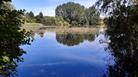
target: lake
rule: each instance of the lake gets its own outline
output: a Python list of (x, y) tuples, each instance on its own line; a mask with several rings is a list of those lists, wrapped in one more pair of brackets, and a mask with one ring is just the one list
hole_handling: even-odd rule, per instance
[(86, 34), (72, 33), (63, 33), (49, 32), (45, 32), (40, 34), (36, 33), (33, 35), (34, 39), (34, 40), (30, 45), (20, 46), (28, 53), (23, 55), (24, 61), (25, 62), (22, 62), (18, 63), (17, 72), (16, 76), (19, 77), (101, 77), (106, 73), (108, 66), (109, 63), (112, 63), (111, 57), (112, 58), (111, 54), (109, 52), (105, 51), (105, 49), (107, 46), (107, 44), (106, 43), (102, 43), (98, 42), (101, 40), (105, 40), (104, 34), (102, 33), (96, 33), (94, 32)]

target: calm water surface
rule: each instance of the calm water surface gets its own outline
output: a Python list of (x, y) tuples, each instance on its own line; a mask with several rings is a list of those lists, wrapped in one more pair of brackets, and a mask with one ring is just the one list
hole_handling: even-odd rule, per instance
[(107, 46), (106, 42), (101, 44), (100, 45), (99, 40), (104, 40), (105, 38), (103, 34), (99, 34), (95, 35), (94, 33), (87, 35), (89, 34), (57, 34), (54, 32), (45, 32), (43, 35), (35, 34), (34, 38), (35, 40), (30, 44), (32, 45), (22, 46), (22, 48), (28, 53), (23, 55), (24, 61), (24, 62), (19, 63), (17, 70), (17, 77), (101, 77), (106, 73), (110, 59), (111, 58), (110, 53), (104, 50)]

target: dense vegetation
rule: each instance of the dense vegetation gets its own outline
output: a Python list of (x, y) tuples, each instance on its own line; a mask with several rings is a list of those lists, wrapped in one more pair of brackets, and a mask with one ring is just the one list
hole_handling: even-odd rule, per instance
[(94, 6), (90, 7), (91, 8), (86, 8), (83, 6), (77, 3), (69, 2), (58, 6), (57, 7), (55, 11), (56, 15), (55, 17), (45, 16), (44, 17), (42, 12), (41, 12), (36, 16), (35, 17), (32, 11), (31, 12), (27, 12), (25, 16), (25, 21), (28, 23), (41, 23), (45, 25), (64, 26), (86, 26), (84, 27), (88, 26), (88, 27), (100, 24), (100, 15)]
[(34, 16), (34, 14), (31, 10), (29, 13), (28, 11), (25, 15), (24, 19), (26, 22), (27, 23), (40, 23), (44, 25), (53, 26), (69, 26), (71, 25), (67, 22), (61, 17), (55, 16), (57, 17), (52, 16), (54, 17), (50, 16), (43, 16), (43, 14), (41, 11), (38, 15)]
[(101, 12), (102, 12), (106, 13), (109, 17), (106, 18), (105, 21), (107, 25), (107, 30), (106, 34), (111, 37), (108, 39), (112, 41), (109, 43), (109, 47), (107, 49), (111, 52), (115, 59), (114, 58), (115, 62), (114, 65), (109, 65), (108, 71), (107, 72), (104, 77), (138, 77), (138, 0), (99, 0), (96, 5), (99, 7), (100, 7)]
[(70, 24), (75, 26), (94, 25), (99, 24), (99, 22), (100, 16), (99, 18), (100, 15), (96, 9), (96, 8), (92, 6), (93, 7), (87, 8), (86, 8), (83, 6), (77, 3), (70, 2), (57, 6), (55, 13), (56, 13), (56, 16), (63, 17), (63, 19), (69, 23)]
[(12, 9), (10, 2), (12, 0), (0, 0), (0, 76), (9, 77), (16, 72), (17, 62), (19, 62), (23, 60), (24, 59), (20, 57), (26, 52), (18, 46), (21, 46), (19, 45), (28, 44), (29, 42), (29, 37), (27, 37), (28, 33), (27, 34), (24, 30), (20, 30), (21, 24), (22, 23), (23, 23), (22, 17), (24, 12), (22, 10), (18, 10)]
[(24, 18), (27, 23), (32, 23), (36, 22), (36, 19), (33, 12), (31, 11), (26, 13)]
[(56, 17), (58, 16), (54, 17), (46, 16), (44, 17), (45, 21), (44, 24), (47, 25), (52, 25), (56, 26), (54, 25), (59, 26), (65, 26), (69, 27), (71, 25), (69, 23), (65, 21), (62, 17)]

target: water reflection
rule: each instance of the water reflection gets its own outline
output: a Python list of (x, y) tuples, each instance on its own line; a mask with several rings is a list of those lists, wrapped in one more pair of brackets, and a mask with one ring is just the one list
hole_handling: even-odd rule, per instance
[(74, 33), (66, 33), (58, 34), (57, 32), (56, 36), (56, 40), (60, 43), (64, 45), (71, 46), (77, 45), (85, 41), (85, 40), (92, 41), (95, 39), (95, 34), (88, 34), (90, 33), (86, 34), (88, 33), (84, 34)]
[(107, 68), (106, 64), (110, 54), (104, 51), (104, 46), (106, 46), (106, 44), (101, 45), (99, 42), (99, 39), (103, 38), (104, 40), (104, 35), (100, 34), (99, 36), (97, 32), (96, 31), (97, 34), (95, 36), (95, 32), (87, 33), (72, 33), (62, 32), (64, 33), (49, 32), (41, 33), (44, 34), (43, 37), (40, 36), (38, 32), (37, 33), (34, 38), (35, 38), (34, 42), (30, 45), (32, 46), (23, 46), (22, 48), (29, 52), (24, 57), (25, 62), (21, 63), (18, 70), (19, 72), (19, 76), (22, 77), (39, 77), (37, 76), (46, 77), (83, 77), (81, 76), (88, 77), (101, 77), (104, 73), (106, 68)]
[(40, 32), (39, 35), (42, 37), (44, 37), (44, 32)]
[[(41, 37), (36, 37), (34, 32), (33, 31), (31, 36), (35, 38), (35, 40), (30, 47), (24, 46), (24, 47), (28, 52), (24, 58), (26, 58), (26, 61), (21, 65), (20, 66), (20, 70), (19, 68), (16, 72), (17, 65), (18, 67), (18, 62), (22, 62), (23, 60), (22, 55), (26, 53), (19, 47), (21, 43), (16, 43), (18, 42), (11, 43), (9, 39), (6, 39), (2, 41), (0, 39), (0, 76), (8, 77), (13, 76), (17, 73), (18, 70), (20, 71), (20, 73), (19, 77), (37, 77), (41, 74), (42, 77), (49, 76), (47, 77), (52, 77), (53, 75), (53, 70), (54, 72), (54, 76), (68, 77), (73, 76), (79, 77), (83, 75), (79, 73), (82, 73), (86, 77), (92, 76), (97, 77), (101, 77), (102, 74), (105, 77), (138, 77), (138, 37), (135, 35), (127, 35), (123, 34), (121, 35), (117, 35), (110, 33), (110, 37), (107, 36), (110, 41), (106, 42), (107, 44), (108, 42), (108, 46), (107, 50), (110, 52), (103, 51), (104, 47), (103, 46), (99, 44), (99, 40), (104, 37), (103, 36), (103, 35), (98, 36), (98, 32), (97, 34), (93, 33), (86, 33), (82, 34), (76, 33), (46, 33), (42, 31), (40, 31), (37, 33)], [(109, 58), (109, 53), (111, 53), (114, 58), (114, 63), (110, 64), (106, 67), (106, 63), (105, 59)], [(103, 74), (103, 70), (107, 69), (107, 71), (104, 75)], [(64, 47), (58, 44), (58, 43), (62, 44), (68, 46)], [(34, 73), (38, 75), (35, 75), (35, 76), (31, 73)], [(70, 68), (75, 68), (74, 71)], [(38, 66), (35, 69), (34, 66)], [(74, 47), (69, 47), (70, 46), (76, 46)], [(80, 43), (84, 43), (80, 45), (79, 46)], [(61, 51), (59, 52), (57, 54), (57, 51)], [(87, 42), (83, 42), (87, 40)], [(5, 41), (5, 45), (3, 44)], [(16, 38), (11, 38), (14, 39)], [(39, 39), (42, 38), (44, 39)], [(38, 56), (40, 57), (35, 57)]]
[[(67, 32), (69, 31), (65, 32), (67, 31), (60, 32), (56, 32), (56, 39), (58, 43), (69, 46), (79, 45), (79, 44), (84, 42), (85, 41), (89, 41), (90, 42), (94, 41), (95, 38), (98, 37), (99, 34), (103, 34), (102, 33), (101, 31), (100, 33), (98, 29), (93, 32), (83, 32), (81, 33), (77, 32), (79, 33), (75, 32)], [(47, 31), (44, 29), (39, 29), (35, 31), (32, 30), (32, 37), (35, 37), (35, 34), (38, 34), (42, 39), (44, 36), (44, 35)]]
[(31, 33), (28, 33), (24, 34), (24, 32), (19, 32), (14, 35), (13, 34), (5, 33), (0, 32), (0, 77), (10, 77), (16, 75), (17, 72), (16, 69), (18, 65), (18, 62), (22, 62), (23, 60), (22, 55), (26, 53), (26, 52), (18, 46), (22, 45), (29, 44), (30, 40), (30, 37), (27, 36)]
[(22, 51), (20, 52), (16, 53), (18, 52), (7, 53), (7, 52), (2, 53), (1, 51), (0, 55), (1, 53), (0, 58), (0, 76), (7, 77), (14, 76), (16, 73), (16, 67), (18, 66), (17, 63), (18, 62), (24, 61), (23, 60), (23, 58), (21, 56), (26, 52)]
[[(8, 49), (15, 50), (17, 47), (17, 51), (0, 52), (0, 73), (2, 76), (9, 77), (16, 74), (18, 75), (14, 77), (40, 77), (38, 76), (45, 77), (82, 77), (80, 76), (89, 77), (101, 77), (105, 71), (106, 67), (107, 68), (106, 64), (106, 60), (108, 59), (110, 54), (104, 51), (104, 45), (102, 45), (99, 43), (99, 39), (104, 38), (104, 35), (97, 32), (85, 33), (82, 34), (78, 33), (65, 33), (48, 32), (40, 31), (36, 33), (34, 32), (33, 31), (31, 37), (34, 37), (35, 40), (33, 41), (31, 45), (27, 46), (29, 45), (19, 47), (20, 43), (17, 46), (9, 44), (13, 47)], [(21, 49), (22, 47), (26, 52), (27, 50), (27, 54), (22, 57), (22, 56), (25, 52)], [(25, 61), (19, 64), (18, 62), (24, 61), (23, 60)], [(2, 62), (1, 59), (4, 59)], [(65, 45), (67, 46), (62, 46)], [(17, 67), (18, 65), (18, 69)]]

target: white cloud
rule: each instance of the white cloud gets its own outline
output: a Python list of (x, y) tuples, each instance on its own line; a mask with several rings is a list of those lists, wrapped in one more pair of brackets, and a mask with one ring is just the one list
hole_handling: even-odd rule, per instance
[(38, 8), (40, 9), (35, 11), (37, 15), (38, 14), (40, 13), (38, 12), (44, 12), (42, 13), (46, 16), (55, 16), (55, 7), (46, 7), (48, 8), (42, 7), (44, 8)]
[(54, 16), (55, 14), (55, 9), (57, 6), (66, 2), (72, 1), (76, 3), (81, 3), (79, 4), (83, 5), (88, 8), (89, 7), (93, 5), (96, 1), (97, 0), (65, 0), (67, 1), (63, 0), (50, 0), (54, 2), (56, 1), (60, 3), (55, 4), (52, 6), (48, 6), (41, 8), (39, 8), (39, 11), (41, 11), (45, 14), (43, 15), (50, 16)]
[[(33, 11), (36, 16), (37, 14), (38, 16), (39, 12), (43, 12), (44, 15), (49, 16), (54, 16), (55, 14), (55, 8), (59, 5), (64, 4), (62, 3), (66, 3), (70, 1), (73, 2), (78, 3), (85, 6), (85, 7), (89, 7), (93, 5), (97, 0), (43, 0), (41, 1), (45, 3), (42, 3), (42, 6), (41, 3), (35, 3), (39, 0), (35, 0), (34, 2), (36, 2), (33, 4), (29, 3), (25, 4), (28, 6), (23, 5), (21, 2), (17, 1), (19, 3), (14, 6), (18, 5), (17, 8), (20, 9), (26, 9), (28, 11)], [(26, 2), (26, 0), (23, 1)], [(21, 5), (23, 6), (20, 6)], [(40, 7), (37, 7), (38, 6)]]

